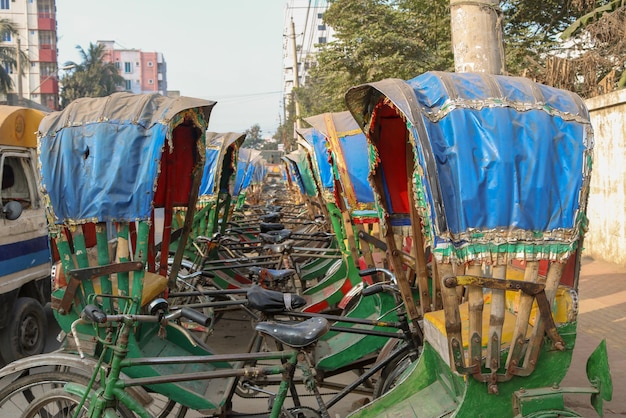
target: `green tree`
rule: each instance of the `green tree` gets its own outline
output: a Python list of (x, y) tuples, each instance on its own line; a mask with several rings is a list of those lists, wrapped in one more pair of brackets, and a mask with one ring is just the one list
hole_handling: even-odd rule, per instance
[(255, 124), (245, 131), (246, 136), (242, 146), (248, 148), (257, 149), (261, 149), (263, 144), (264, 140), (261, 135), (261, 128), (259, 124)]
[(351, 86), (392, 77), (407, 79), (429, 70), (452, 70), (453, 60), (450, 44), (450, 17), (447, 8), (449, 0), (333, 0), (324, 16), (324, 20), (335, 32), (335, 40), (325, 45), (319, 45), (320, 51), (316, 57), (317, 64), (310, 72), (304, 86), (294, 91), (305, 116), (331, 111), (345, 110), (344, 94)]
[[(16, 48), (12, 45), (7, 45), (4, 41), (0, 43), (0, 61), (2, 65), (0, 65), (0, 92), (5, 93), (12, 91), (13, 87), (13, 82), (10, 76), (10, 73), (18, 70), (18, 64)], [(14, 22), (9, 19), (0, 18), (0, 34), (4, 34), (17, 35), (18, 33)], [(29, 60), (23, 51), (19, 51), (21, 63), (26, 64)], [(20, 77), (24, 73), (23, 71), (24, 65), (22, 65)]]
[(86, 51), (81, 46), (76, 46), (82, 59), (82, 63), (77, 63), (70, 61), (64, 64), (67, 67), (74, 67), (71, 71), (61, 78), (62, 91), (61, 92), (61, 107), (64, 107), (72, 101), (78, 98), (85, 97), (103, 97), (119, 90), (124, 84), (125, 80), (120, 74), (114, 63), (105, 61), (105, 52), (104, 45), (90, 43), (89, 47)]

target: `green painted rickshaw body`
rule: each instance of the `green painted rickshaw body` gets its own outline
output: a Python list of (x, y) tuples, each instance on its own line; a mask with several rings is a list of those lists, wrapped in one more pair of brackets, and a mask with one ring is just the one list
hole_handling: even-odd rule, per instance
[[(513, 393), (519, 390), (559, 385), (570, 365), (576, 337), (576, 322), (561, 325), (557, 330), (566, 343), (565, 352), (551, 349), (549, 342), (543, 344), (536, 369), (529, 377), (514, 376), (510, 381), (498, 383), (498, 394), (488, 394), (486, 383), (480, 382), (470, 376), (465, 377), (451, 371), (449, 366), (429, 343), (425, 343), (422, 355), (412, 368), (407, 371), (402, 381), (385, 395), (350, 415), (351, 418), (362, 417), (417, 417), (421, 418), (452, 417), (464, 418), (477, 417), (513, 417), (517, 415), (513, 408)], [(502, 355), (502, 365), (506, 362), (507, 350)]]
[[(322, 337), (316, 347), (316, 366), (318, 370), (330, 371), (338, 369), (363, 358), (376, 353), (389, 341), (389, 337), (375, 336), (336, 331), (331, 331)], [(398, 319), (395, 309), (396, 305), (393, 296), (386, 293), (381, 293), (360, 298), (357, 305), (347, 313), (346, 317), (384, 321), (397, 321)], [(391, 332), (388, 327), (365, 325), (360, 325), (343, 322), (338, 322), (333, 325), (345, 328), (364, 329), (387, 332)]]
[[(128, 359), (147, 357), (166, 357), (205, 356), (213, 354), (206, 349), (192, 341), (188, 333), (176, 326), (168, 325), (165, 329), (161, 330), (159, 324), (149, 324), (145, 323), (140, 325), (130, 339), (128, 349)], [(225, 385), (227, 379), (208, 379), (146, 386), (175, 401), (197, 410), (212, 410), (222, 406), (226, 398), (222, 390), (211, 391), (209, 385)], [(181, 373), (194, 373), (210, 371), (220, 369), (232, 369), (231, 364), (224, 362), (217, 363), (203, 363), (148, 365), (125, 367), (122, 371), (129, 377), (143, 378), (154, 376), (163, 376)], [(160, 330), (164, 331), (164, 337), (159, 335)], [(208, 392), (215, 396), (210, 396)]]

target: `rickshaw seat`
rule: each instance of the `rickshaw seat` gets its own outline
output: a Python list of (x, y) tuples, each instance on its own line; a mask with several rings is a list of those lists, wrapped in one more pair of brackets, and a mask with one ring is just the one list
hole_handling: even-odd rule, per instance
[[(436, 350), (446, 362), (449, 362), (450, 354), (445, 325), (445, 316), (443, 310), (429, 312), (424, 314), (424, 334), (425, 338)], [(502, 332), (501, 347), (505, 347), (509, 345), (512, 338), (516, 320), (516, 315), (507, 310), (505, 314)], [(461, 316), (462, 330), (463, 348), (467, 350), (469, 339), (469, 303), (466, 302), (459, 305), (459, 312)], [(490, 311), (487, 299), (482, 314), (482, 331), (481, 335), (482, 339), (481, 345), (483, 351), (487, 349)], [(530, 325), (527, 334), (533, 329)]]
[[(154, 299), (165, 291), (167, 287), (167, 278), (157, 274), (149, 272), (144, 272), (143, 282), (143, 286), (141, 302), (142, 307)], [(111, 279), (114, 295), (118, 296), (117, 276), (113, 275)], [(92, 281), (94, 289), (97, 294), (101, 293), (100, 279), (93, 279)], [(132, 294), (132, 271), (129, 285), (129, 289)]]
[[(450, 357), (445, 327), (445, 316), (443, 310), (427, 312), (424, 316), (424, 329), (425, 339), (434, 347), (444, 360), (448, 361)], [(552, 307), (553, 316), (556, 324), (561, 324), (571, 322), (575, 316), (577, 308), (577, 302), (576, 293), (570, 288), (566, 286), (559, 286)], [(516, 313), (519, 301), (518, 292), (506, 292), (506, 308), (502, 333), (501, 346), (506, 346), (510, 344), (516, 319)], [(468, 302), (458, 305), (462, 323), (463, 349), (468, 349), (469, 333), (469, 311)], [(485, 307), (482, 314), (482, 340), (481, 345), (484, 351), (487, 346), (490, 310), (490, 294), (486, 294), (484, 299)], [(537, 305), (535, 301), (531, 311), (527, 336), (531, 333), (537, 317)]]
[[(488, 382), (489, 393), (498, 393), (497, 383), (509, 380), (515, 375), (526, 376), (533, 372), (545, 332), (552, 341), (552, 348), (559, 350), (565, 350), (564, 342), (557, 330), (557, 324), (571, 322), (576, 317), (577, 305), (575, 292), (567, 286), (559, 285), (563, 264), (558, 264), (550, 274), (537, 276), (537, 263), (525, 273), (506, 268), (506, 277), (500, 278), (480, 275), (480, 266), (469, 266), (468, 275), (450, 275), (451, 271), (441, 277), (444, 296), (444, 309), (423, 314), (425, 340), (435, 349), (450, 368), (460, 374), (472, 376), (482, 382)], [(464, 289), (465, 294), (462, 301), (460, 292)], [(498, 274), (504, 273), (501, 265)], [(492, 370), (485, 374), (484, 369)]]

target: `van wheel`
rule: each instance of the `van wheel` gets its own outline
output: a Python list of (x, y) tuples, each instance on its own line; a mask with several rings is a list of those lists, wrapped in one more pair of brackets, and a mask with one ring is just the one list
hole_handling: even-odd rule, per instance
[(46, 332), (47, 321), (44, 310), (40, 303), (35, 299), (28, 297), (17, 298), (9, 322), (5, 328), (0, 331), (0, 340), (3, 342), (0, 345), (0, 354), (4, 360), (8, 363), (20, 358), (43, 353), (44, 348)]

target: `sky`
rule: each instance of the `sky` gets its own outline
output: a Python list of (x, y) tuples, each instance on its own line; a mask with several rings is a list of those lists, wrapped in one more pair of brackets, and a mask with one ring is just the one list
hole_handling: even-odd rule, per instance
[(56, 0), (57, 14), (58, 60), (60, 68), (68, 61), (82, 62), (76, 46), (87, 50), (90, 44), (102, 40), (114, 40), (118, 49), (139, 49), (146, 52), (161, 52), (166, 62), (168, 90), (179, 90), (181, 95), (217, 101), (209, 120), (209, 132), (242, 132), (259, 123), (264, 138), (273, 135), (282, 118), (283, 35), (285, 26), (286, 0)]

